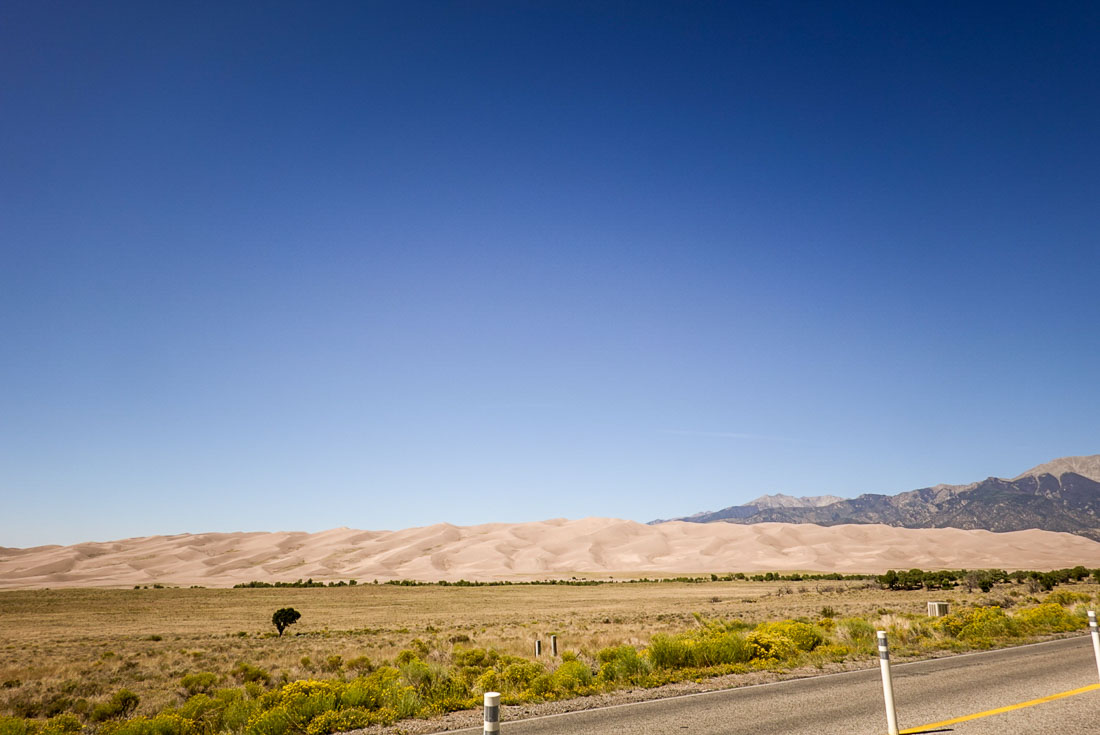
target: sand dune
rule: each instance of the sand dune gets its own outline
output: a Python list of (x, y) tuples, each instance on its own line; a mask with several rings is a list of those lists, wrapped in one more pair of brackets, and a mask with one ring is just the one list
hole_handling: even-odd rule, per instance
[(531, 580), (580, 574), (630, 576), (676, 573), (796, 571), (880, 572), (890, 568), (1006, 568), (1048, 569), (1079, 565), (1100, 568), (1100, 543), (1074, 535), (1035, 530), (1004, 533), (953, 529), (904, 529), (880, 525), (740, 524), (671, 522), (652, 526), (618, 519), (590, 518), (578, 520), (555, 519), (541, 522), (460, 527), (444, 524), (393, 531), (365, 531), (342, 528), (316, 533), (217, 533), (143, 537), (110, 542), (18, 549), (0, 548), (0, 589), (85, 586), (120, 587), (156, 583), (180, 585), (227, 586), (246, 581), (340, 580)]

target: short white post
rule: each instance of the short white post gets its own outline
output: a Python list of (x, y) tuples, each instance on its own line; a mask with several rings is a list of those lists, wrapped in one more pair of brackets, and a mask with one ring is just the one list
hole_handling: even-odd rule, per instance
[(889, 735), (899, 735), (890, 667), (888, 644), (885, 631), (877, 631), (877, 637), (885, 704)]
[(535, 656), (540, 658), (541, 654), (542, 648), (541, 640), (536, 639), (535, 644)]
[(558, 651), (557, 636), (555, 635), (551, 635), (551, 656), (558, 657)]
[(1098, 671), (1098, 675), (1100, 675), (1100, 628), (1098, 628), (1097, 616), (1095, 611), (1089, 610), (1088, 617), (1091, 636)]
[(486, 735), (496, 735), (500, 729), (500, 694), (496, 692), (486, 692), (484, 695), (484, 728), (483, 733)]

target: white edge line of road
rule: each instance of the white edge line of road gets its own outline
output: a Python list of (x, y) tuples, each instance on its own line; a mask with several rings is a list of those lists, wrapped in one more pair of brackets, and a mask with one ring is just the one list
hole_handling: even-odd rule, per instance
[[(508, 721), (514, 723), (528, 722), (569, 716), (583, 713), (654, 704), (676, 700), (784, 685), (811, 680), (821, 680), (857, 674), (865, 674), (878, 669), (869, 667), (834, 673), (796, 677), (776, 681), (690, 693), (633, 702), (622, 703), (565, 712), (542, 715)], [(936, 662), (954, 661), (963, 658), (1001, 653), (1032, 647), (1044, 646), (1058, 643), (1068, 640), (1080, 640), (1086, 638), (1087, 634), (984, 651), (971, 652), (907, 662), (892, 665), (892, 669)], [(452, 730), (435, 731), (426, 735), (449, 735), (466, 732), (483, 732), (481, 727), (474, 726)]]

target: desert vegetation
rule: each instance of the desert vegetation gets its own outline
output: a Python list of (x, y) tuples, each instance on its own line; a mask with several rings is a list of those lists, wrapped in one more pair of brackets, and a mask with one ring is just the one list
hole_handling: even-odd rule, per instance
[[(481, 586), (372, 584), (235, 589), (47, 590), (0, 593), (0, 613), (5, 621), (0, 652), (0, 735), (50, 735), (84, 732), (106, 735), (317, 735), (476, 707), (484, 690), (500, 691), (505, 704), (547, 701), (712, 677), (745, 675), (873, 664), (875, 628), (888, 629), (896, 656), (915, 656), (994, 647), (1080, 630), (1100, 588), (1092, 574), (1055, 575), (1056, 590), (1046, 593), (1042, 579), (988, 571), (959, 575), (946, 591), (940, 578), (911, 570), (875, 579), (810, 579), (790, 574), (757, 581), (727, 577), (627, 584)], [(272, 627), (272, 610), (302, 611), (298, 623), (281, 637)], [(534, 658), (533, 641), (558, 635), (562, 655)], [(928, 599), (949, 601), (952, 613), (939, 619), (924, 616)]]

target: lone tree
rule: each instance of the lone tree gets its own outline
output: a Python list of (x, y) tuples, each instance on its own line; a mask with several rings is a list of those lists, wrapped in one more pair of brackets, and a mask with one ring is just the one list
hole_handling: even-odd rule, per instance
[(299, 612), (292, 608), (287, 607), (277, 610), (272, 617), (272, 622), (278, 630), (279, 637), (283, 634), (285, 629), (299, 620), (301, 616)]

